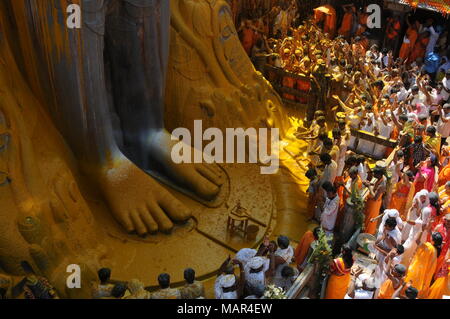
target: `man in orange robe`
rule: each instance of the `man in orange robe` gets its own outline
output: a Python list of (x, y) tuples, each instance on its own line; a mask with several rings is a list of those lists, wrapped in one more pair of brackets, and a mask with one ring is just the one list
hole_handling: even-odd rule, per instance
[(336, 31), (336, 20), (337, 22), (336, 10), (330, 5), (325, 5), (314, 9), (314, 20), (316, 24), (324, 23), (323, 24), (323, 32), (329, 34), (332, 39), (335, 35)]
[(343, 6), (345, 13), (343, 18), (342, 23), (338, 31), (338, 34), (342, 36), (347, 40), (349, 40), (354, 21), (354, 15), (353, 8), (354, 7), (346, 5), (348, 6)]
[[(399, 57), (404, 61), (409, 57), (415, 45), (418, 35), (417, 29), (415, 24), (409, 26), (408, 30), (407, 30), (399, 53)], [(408, 61), (408, 64), (412, 62), (414, 61)]]

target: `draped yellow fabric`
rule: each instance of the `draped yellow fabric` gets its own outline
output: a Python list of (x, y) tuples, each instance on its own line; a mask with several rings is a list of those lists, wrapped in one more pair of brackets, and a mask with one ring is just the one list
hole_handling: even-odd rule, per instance
[(421, 299), (426, 298), (428, 295), (432, 279), (436, 269), (437, 263), (437, 251), (435, 247), (429, 242), (428, 242), (421, 245), (417, 250), (409, 267), (408, 272), (405, 279), (406, 282), (412, 281), (412, 286), (418, 289), (419, 293), (418, 298)]
[(429, 295), (428, 293), (427, 299), (442, 299), (443, 295), (450, 295), (449, 282), (450, 272), (446, 276), (438, 278), (433, 284), (429, 290)]
[(379, 294), (377, 299), (391, 299), (395, 291), (392, 281), (389, 279), (388, 279), (381, 285)]

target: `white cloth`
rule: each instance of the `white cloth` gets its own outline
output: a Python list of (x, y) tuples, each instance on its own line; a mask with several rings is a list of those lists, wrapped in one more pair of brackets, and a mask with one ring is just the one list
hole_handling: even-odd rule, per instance
[[(393, 130), (393, 126), (390, 122), (385, 125), (382, 120), (378, 120), (376, 124), (378, 129), (379, 135), (385, 138), (389, 138)], [(386, 150), (386, 146), (376, 144), (374, 147), (373, 153), (376, 157), (383, 158)]]
[[(442, 80), (442, 84), (445, 89), (450, 90), (450, 79), (447, 79), (445, 76)], [(449, 93), (443, 89), (441, 93), (442, 97), (445, 100), (443, 101), (447, 101), (450, 95), (450, 93)]]
[(347, 142), (345, 138), (342, 138), (339, 147), (339, 152), (337, 164), (337, 169), (336, 176), (342, 176), (345, 165), (345, 160), (347, 149)]
[(428, 29), (430, 33), (429, 41), (426, 50), (426, 55), (433, 52), (439, 37), (439, 33), (437, 32), (436, 31), (433, 26), (428, 27)]
[(397, 94), (397, 97), (399, 102), (403, 101), (408, 97), (409, 93), (409, 91), (404, 87), (403, 86)]
[[(381, 252), (377, 251), (376, 256), (378, 263), (374, 273), (374, 280), (375, 286), (376, 288), (380, 288), (383, 282), (385, 281), (386, 277), (385, 273), (386, 269), (386, 265), (385, 261), (386, 255), (382, 254)], [(394, 247), (390, 247), (387, 242), (387, 240), (383, 240), (380, 244), (385, 250), (389, 251), (393, 248), (398, 244), (400, 244), (401, 238), (401, 233), (398, 229), (397, 226), (396, 228), (388, 233), (388, 238), (391, 238), (395, 240), (395, 245)], [(381, 236), (381, 234), (378, 235)]]
[(262, 258), (264, 259), (263, 263), (263, 267), (261, 271), (256, 273), (255, 272), (251, 273), (251, 260), (244, 268), (246, 284), (251, 293), (253, 293), (258, 290), (264, 290), (264, 289), (266, 285), (265, 277), (265, 273), (269, 268), (270, 264), (270, 260), (266, 258), (262, 257), (253, 257), (256, 258)]
[[(352, 114), (348, 116), (347, 119), (349, 122), (349, 126), (354, 129), (358, 129), (359, 128), (359, 124), (361, 120), (361, 118), (359, 115), (355, 114)], [(350, 136), (350, 138), (348, 142), (348, 147), (354, 149), (356, 140), (356, 137), (352, 136)]]
[(426, 97), (423, 93), (419, 91), (419, 93), (414, 95), (413, 96), (413, 100), (412, 98), (411, 105), (414, 107), (416, 107), (417, 104), (425, 104), (426, 102)]
[(326, 199), (320, 219), (321, 219), (321, 227), (325, 229), (325, 230), (332, 231), (334, 228), (336, 220), (339, 207), (339, 200), (340, 200), (338, 195), (337, 195), (332, 199), (331, 200), (327, 197)]
[(335, 179), (337, 175), (337, 164), (336, 162), (332, 160), (331, 163), (326, 166), (322, 174), (319, 182), (319, 186), (322, 186), (324, 182), (328, 181), (332, 183), (334, 183)]
[(235, 259), (239, 260), (243, 265), (245, 267), (248, 261), (254, 257), (256, 257), (255, 256), (257, 252), (255, 249), (245, 248), (243, 248), (236, 253)]
[[(416, 204), (417, 202), (417, 208), (412, 208), (408, 217), (409, 220), (414, 220), (418, 219), (421, 213), (422, 209), (426, 207), (430, 204), (428, 196), (429, 192), (425, 188), (417, 193), (416, 194), (413, 199), (413, 206), (415, 202)], [(409, 235), (412, 228), (412, 224), (406, 223), (402, 231), (402, 238), (405, 242)], [(420, 200), (421, 195), (422, 196), (426, 196), (426, 200), (422, 203)]]
[[(405, 250), (402, 258), (402, 262), (405, 266), (409, 266), (412, 258), (413, 257), (418, 246), (417, 245), (415, 238), (422, 228), (422, 225), (430, 223), (431, 213), (431, 208), (425, 206), (420, 214), (414, 221), (416, 225), (412, 225), (409, 235), (407, 239), (404, 244), (404, 248)], [(425, 242), (427, 234), (424, 232), (421, 239), (420, 238), (421, 243)]]
[(374, 292), (372, 291), (368, 291), (361, 289), (355, 289), (354, 294), (354, 298), (352, 298), (346, 294), (344, 298), (345, 299), (373, 299)]
[(275, 275), (273, 279), (274, 281), (279, 279), (282, 278), (281, 272), (284, 267), (289, 265), (294, 255), (294, 249), (290, 246), (285, 249), (278, 248), (275, 252), (275, 256), (278, 256), (282, 258), (285, 262), (286, 263), (280, 264), (278, 265), (275, 271)]
[[(375, 145), (374, 143), (367, 140), (361, 139), (359, 139), (357, 150), (362, 153), (369, 154), (373, 154), (374, 149)], [(361, 130), (369, 133), (373, 133), (374, 129), (374, 121), (373, 116), (371, 116), (372, 120), (370, 124), (368, 123), (367, 119), (363, 121), (365, 121), (362, 127), (361, 126)]]
[(395, 218), (397, 222), (397, 228), (390, 232), (389, 231), (389, 236), (390, 236), (395, 239), (397, 243), (400, 243), (402, 238), (402, 234), (399, 230), (399, 226), (403, 226), (403, 221), (400, 216), (399, 212), (395, 209), (386, 209), (382, 218), (382, 220), (379, 226), (377, 237), (379, 237), (383, 234), (384, 228), (385, 223), (388, 218)]
[(224, 279), (231, 275), (223, 274), (219, 276), (218, 276), (215, 282), (215, 287), (214, 285), (215, 293), (215, 298), (218, 299), (236, 299), (238, 298), (237, 293), (237, 291), (227, 292), (228, 293), (223, 292), (222, 286)]
[(447, 113), (447, 115), (445, 115), (445, 120), (446, 118), (447, 122), (442, 121), (441, 117), (439, 118), (437, 126), (437, 130), (441, 137), (449, 137), (450, 135), (450, 113)]
[(367, 174), (368, 176), (367, 171), (365, 165), (362, 163), (360, 163), (357, 168), (358, 168), (358, 174), (363, 182), (364, 181), (367, 179)]

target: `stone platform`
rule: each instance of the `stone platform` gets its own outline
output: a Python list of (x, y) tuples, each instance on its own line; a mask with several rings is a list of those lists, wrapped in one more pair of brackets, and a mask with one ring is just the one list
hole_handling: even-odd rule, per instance
[[(113, 279), (127, 280), (138, 278), (148, 286), (157, 286), (157, 275), (163, 272), (170, 273), (174, 287), (183, 282), (183, 270), (188, 267), (195, 269), (199, 280), (205, 279), (215, 274), (218, 268), (229, 255), (233, 256), (239, 249), (246, 247), (256, 247), (263, 238), (275, 224), (274, 194), (270, 175), (260, 175), (260, 167), (255, 164), (223, 164), (222, 167), (228, 176), (228, 182), (224, 187), (228, 188), (224, 202), (218, 208), (210, 208), (193, 200), (185, 195), (168, 188), (170, 192), (185, 203), (193, 212), (193, 218), (185, 225), (176, 227), (171, 235), (160, 234), (141, 238), (135, 235), (127, 235), (110, 215), (102, 202), (87, 200), (95, 216), (99, 228), (102, 244), (109, 249), (102, 261), (102, 266), (111, 268)], [(230, 235), (226, 229), (228, 213), (236, 204), (239, 199), (242, 207), (247, 209), (250, 216), (249, 225), (257, 225), (259, 229), (256, 239), (250, 242), (246, 240), (239, 234)]]

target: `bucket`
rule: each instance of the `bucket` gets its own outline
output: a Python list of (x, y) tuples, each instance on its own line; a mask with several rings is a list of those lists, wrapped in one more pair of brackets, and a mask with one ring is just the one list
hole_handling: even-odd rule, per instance
[(255, 225), (249, 225), (247, 228), (247, 240), (249, 241), (253, 241), (255, 240), (257, 235), (259, 231), (259, 227)]

